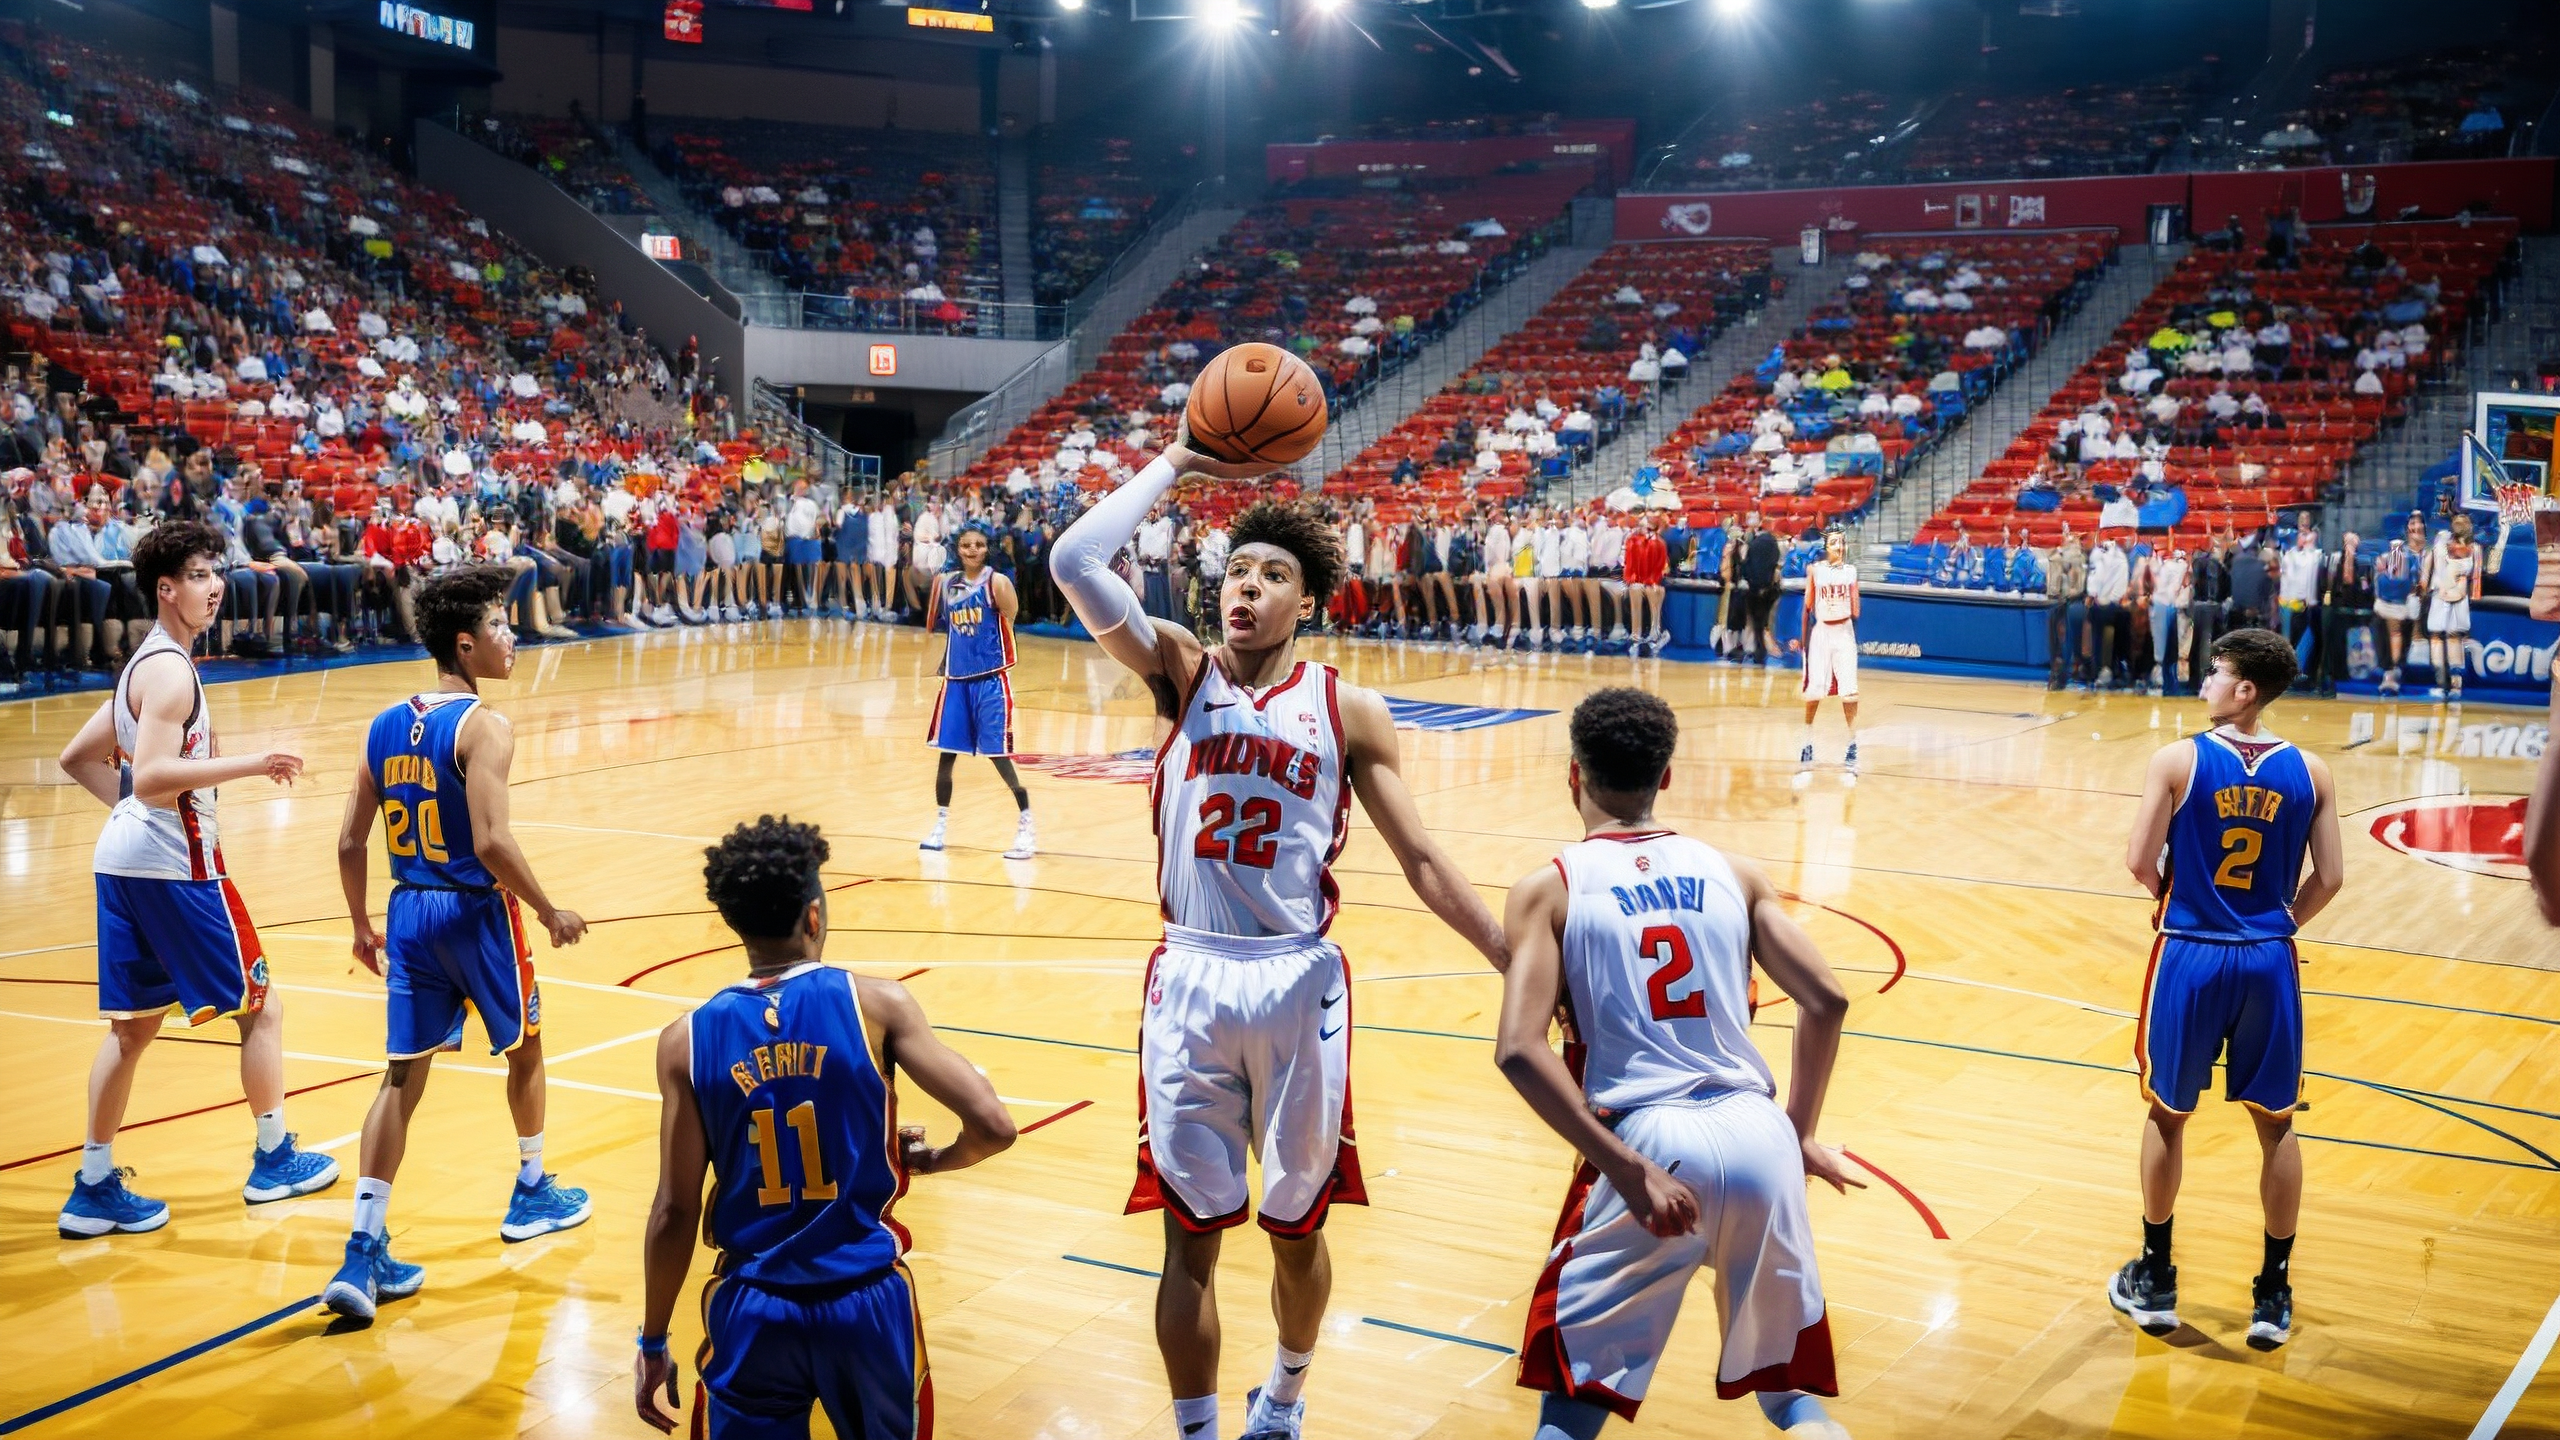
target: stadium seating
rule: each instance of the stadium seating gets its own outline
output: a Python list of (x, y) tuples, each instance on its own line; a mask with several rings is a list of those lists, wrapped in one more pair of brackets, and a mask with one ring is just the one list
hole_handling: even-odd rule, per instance
[(2185, 132), (2198, 94), (2199, 77), (2133, 85), (2080, 87), (2052, 93), (2020, 95), (1959, 94), (1908, 142), (1900, 158), (1903, 177), (1913, 181), (1984, 180), (2143, 173), (2151, 170)]
[(544, 174), (579, 203), (602, 214), (654, 214), (656, 207), (604, 140), (575, 120), (554, 117), (490, 116), (464, 126), (464, 134)]
[(1693, 142), (1683, 141), (1681, 158), (1656, 178), (1661, 188), (1744, 190), (1886, 178), (1863, 163), (1872, 139), (1895, 125), (1896, 107), (1881, 93), (1861, 91), (1758, 113), (1759, 118), (1722, 127)]
[(1165, 146), (1123, 136), (1045, 138), (1036, 145), (1032, 202), (1035, 300), (1046, 305), (1070, 300), (1102, 274), (1125, 248), (1145, 231), (1159, 207), (1180, 185), (1187, 158)]

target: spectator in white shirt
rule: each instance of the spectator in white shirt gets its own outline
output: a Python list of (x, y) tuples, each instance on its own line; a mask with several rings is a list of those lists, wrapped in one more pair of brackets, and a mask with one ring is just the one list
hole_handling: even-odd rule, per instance
[(2115, 666), (2130, 663), (2130, 614), (2126, 604), (2131, 582), (2129, 558), (2110, 533), (2090, 552), (2088, 564), (2089, 623), (2096, 642), (2097, 667), (2096, 682), (2100, 688), (2112, 688), (2119, 679)]

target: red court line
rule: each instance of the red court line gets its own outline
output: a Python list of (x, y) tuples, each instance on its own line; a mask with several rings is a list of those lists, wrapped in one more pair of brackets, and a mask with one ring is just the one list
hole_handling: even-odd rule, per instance
[[(141, 1121), (129, 1122), (122, 1126), (119, 1133), (200, 1115), (248, 1103), (244, 1097)], [(379, 1079), (381, 1072), (365, 1071), (331, 1080), (288, 1090), (286, 1094), (288, 1098), (359, 1080)], [(0, 1172), (76, 1153), (83, 1147), (75, 1145), (65, 1148), (0, 1163)]]
[(730, 950), (743, 949), (743, 942), (733, 942), (658, 962), (616, 982), (618, 986), (628, 988), (643, 978), (659, 970), (692, 960)]
[(1055, 1113), (1034, 1122), (1018, 1127), (1017, 1135), (1026, 1134), (1068, 1117), (1090, 1106), (1093, 1102), (1086, 1100), (1081, 1100)]
[(932, 967), (927, 966), (912, 970), (896, 978), (898, 983), (902, 983), (930, 972)]
[(1924, 1221), (1933, 1238), (1943, 1241), (1950, 1239), (1949, 1234), (1925, 1202), (1901, 1182), (1862, 1157), (1844, 1147), (1841, 1152), (1847, 1158), (1876, 1177), (1901, 1196), (1915, 1209)]
[(1876, 992), (1880, 994), (1892, 989), (1904, 975), (1907, 969), (1907, 959), (1902, 948), (1889, 933), (1865, 918), (1848, 911), (1784, 891), (1779, 891), (1781, 898), (1809, 905), (1848, 920), (1869, 931), (1885, 944), (1894, 958), (1894, 972)]
[(84, 986), (94, 987), (96, 981), (79, 979), (6, 976), (0, 976), (0, 983), (11, 983), (49, 985)]

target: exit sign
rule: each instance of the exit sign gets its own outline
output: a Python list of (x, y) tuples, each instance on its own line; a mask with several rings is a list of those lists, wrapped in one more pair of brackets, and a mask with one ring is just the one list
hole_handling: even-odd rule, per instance
[(868, 348), (868, 371), (872, 376), (887, 377), (896, 375), (898, 367), (897, 346), (892, 343), (873, 343)]

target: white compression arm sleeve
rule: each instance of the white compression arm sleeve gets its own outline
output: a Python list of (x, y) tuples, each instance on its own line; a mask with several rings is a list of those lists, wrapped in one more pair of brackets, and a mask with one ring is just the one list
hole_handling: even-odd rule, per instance
[(1155, 503), (1169, 492), (1177, 477), (1172, 464), (1160, 455), (1078, 518), (1055, 542), (1051, 556), (1051, 576), (1089, 632), (1099, 636), (1124, 626), (1151, 646), (1155, 635), (1138, 596), (1110, 566), (1111, 559), (1129, 543)]

